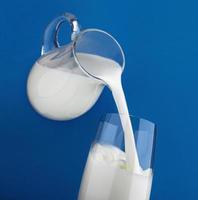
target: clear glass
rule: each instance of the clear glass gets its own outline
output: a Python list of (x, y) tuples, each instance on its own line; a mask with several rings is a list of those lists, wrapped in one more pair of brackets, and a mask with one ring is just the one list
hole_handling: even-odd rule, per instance
[[(74, 15), (67, 13), (54, 19), (47, 27), (45, 31), (41, 53), (42, 55), (33, 66), (28, 78), (27, 87), (28, 96), (31, 103), (35, 110), (43, 116), (53, 120), (68, 120), (76, 118), (87, 112), (97, 101), (106, 83), (98, 76), (100, 71), (104, 74), (108, 71), (112, 72), (109, 63), (112, 63), (119, 67), (123, 70), (125, 61), (123, 52), (117, 41), (110, 35), (102, 30), (94, 29), (88, 29), (81, 31), (79, 27), (77, 19)], [(69, 22), (72, 30), (71, 37), (72, 42), (61, 47), (58, 41), (58, 33), (63, 23)], [(103, 67), (101, 71), (101, 65)]]
[(91, 147), (82, 179), (78, 200), (149, 200), (151, 190), (153, 174), (153, 163), (156, 132), (155, 124), (145, 119), (130, 117), (132, 124), (136, 146), (137, 153), (140, 165), (140, 170), (130, 171), (127, 167), (126, 158), (124, 150), (124, 136), (119, 114), (111, 113), (106, 115), (100, 120), (96, 138)]
[[(86, 73), (91, 76), (100, 80), (103, 81), (100, 77), (100, 70), (94, 70), (96, 65), (99, 69), (100, 68), (102, 63), (106, 61), (105, 59), (115, 62), (118, 66), (122, 68), (122, 72), (124, 70), (125, 62), (125, 57), (122, 49), (118, 42), (108, 33), (102, 30), (96, 29), (88, 29), (81, 31), (74, 43), (74, 48), (73, 50), (76, 61), (85, 72)], [(89, 60), (94, 60), (94, 66), (92, 66), (93, 62), (88, 62), (84, 59), (83, 59), (82, 55), (92, 55)], [(116, 67), (113, 69), (116, 70)], [(105, 70), (108, 71), (108, 69)], [(100, 59), (102, 58), (103, 60)]]
[[(65, 14), (54, 19), (47, 27), (44, 34), (43, 43), (41, 53), (42, 55), (49, 54), (53, 50), (57, 51), (56, 57), (51, 57), (53, 61), (58, 59), (61, 63), (65, 63), (68, 59), (68, 54), (70, 58), (74, 58), (76, 65), (76, 67), (80, 67), (83, 72), (87, 75), (95, 78), (100, 79), (97, 75), (96, 71), (91, 70), (93, 66), (91, 65), (94, 64), (89, 62), (81, 55), (88, 55), (90, 59), (95, 59), (93, 56), (97, 56), (111, 60), (117, 63), (123, 70), (125, 65), (125, 57), (122, 49), (120, 45), (113, 36), (106, 32), (102, 30), (98, 29), (89, 29), (81, 30), (76, 17), (72, 14), (66, 12)], [(58, 35), (61, 25), (65, 22), (69, 22), (71, 26), (71, 38), (72, 42), (69, 44), (61, 47), (58, 40)], [(96, 59), (94, 63), (97, 67), (100, 67), (101, 62)], [(66, 57), (66, 59), (63, 58)]]

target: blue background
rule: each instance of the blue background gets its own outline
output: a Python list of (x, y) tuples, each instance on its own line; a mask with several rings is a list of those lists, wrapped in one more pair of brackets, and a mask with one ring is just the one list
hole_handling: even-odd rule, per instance
[(26, 82), (29, 70), (34, 62), (40, 55), (41, 43), (44, 29), (52, 19), (66, 11), (74, 12), (80, 20), (81, 25), (85, 28), (101, 28), (111, 33), (121, 43), (126, 55), (126, 66), (123, 76), (123, 81), (130, 112), (134, 115), (143, 117), (155, 122), (158, 126), (158, 132), (155, 165), (155, 174), (151, 200), (198, 200), (197, 182), (198, 176), (198, 158), (197, 154), (198, 142), (198, 128), (197, 124), (198, 102), (197, 86), (198, 82), (198, 22), (197, 1), (168, 0), (164, 1), (152, 0), (127, 0), (123, 1), (105, 0), (88, 0), (84, 1), (68, 0), (51, 1), (29, 0), (18, 0), (16, 1), (1, 1), (0, 10), (0, 139), (0, 200), (76, 200), (80, 180), (89, 147), (94, 138), (99, 118), (104, 112), (116, 112), (113, 100), (109, 91), (105, 90), (98, 102), (87, 114), (75, 120), (64, 122), (50, 121), (38, 115), (29, 104), (26, 94)]

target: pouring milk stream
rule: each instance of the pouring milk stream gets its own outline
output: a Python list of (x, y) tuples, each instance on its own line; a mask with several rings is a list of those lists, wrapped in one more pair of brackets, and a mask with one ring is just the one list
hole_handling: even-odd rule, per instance
[(121, 117), (121, 122), (123, 127), (124, 135), (125, 147), (125, 151), (129, 167), (132, 170), (134, 167), (138, 171), (139, 165), (135, 144), (134, 136), (130, 118), (124, 93), (121, 82), (122, 68), (118, 63), (110, 59), (105, 58), (100, 56), (78, 53), (77, 57), (84, 69), (92, 75), (105, 82), (108, 86), (112, 92), (118, 111)]
[[(127, 170), (131, 172), (134, 171), (143, 171), (140, 166), (138, 159), (132, 126), (122, 85), (121, 78), (124, 62), (124, 56), (120, 46), (114, 38), (107, 33), (103, 31), (95, 29), (88, 29), (84, 31), (80, 31), (76, 18), (70, 14), (66, 14), (54, 20), (48, 27), (45, 33), (42, 52), (43, 54), (33, 67), (29, 75), (27, 86), (27, 90), (29, 99), (34, 108), (42, 115), (48, 118), (56, 120), (66, 120), (78, 117), (91, 108), (97, 100), (101, 93), (104, 85), (107, 85), (111, 91), (121, 118), (121, 122), (123, 127), (125, 146), (125, 152), (127, 164)], [(73, 41), (71, 44), (61, 47), (59, 45), (56, 40), (57, 38), (57, 33), (60, 26), (64, 21), (69, 21), (72, 27), (73, 31), (72, 37)], [(97, 52), (97, 48), (102, 48), (102, 44), (97, 43), (97, 37), (101, 38), (114, 45), (113, 51), (123, 59), (118, 61), (112, 56), (103, 55), (106, 51), (104, 47), (100, 53)]]

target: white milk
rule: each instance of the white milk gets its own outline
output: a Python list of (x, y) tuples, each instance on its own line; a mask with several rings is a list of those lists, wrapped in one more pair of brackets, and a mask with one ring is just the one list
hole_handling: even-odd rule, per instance
[(152, 182), (152, 173), (151, 169), (136, 173), (128, 171), (126, 168), (127, 164), (126, 159), (126, 155), (123, 151), (113, 146), (108, 146), (96, 144), (91, 148), (88, 158), (83, 177), (79, 194), (78, 200), (149, 200)]
[[(78, 67), (74, 61), (74, 59), (69, 57), (67, 51), (66, 52), (59, 50), (53, 52), (48, 55), (43, 57), (37, 61), (30, 72), (27, 84), (27, 91), (30, 102), (37, 112), (46, 117), (55, 120), (66, 120), (75, 118), (81, 115), (86, 112), (94, 105), (101, 93), (104, 86), (101, 81), (89, 77)], [(87, 59), (88, 60), (91, 55), (89, 55)]]

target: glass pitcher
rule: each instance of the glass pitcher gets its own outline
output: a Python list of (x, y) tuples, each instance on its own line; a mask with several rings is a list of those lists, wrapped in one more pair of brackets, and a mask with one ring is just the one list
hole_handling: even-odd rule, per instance
[[(80, 30), (78, 22), (74, 15), (67, 13), (54, 19), (47, 27), (44, 34), (41, 56), (33, 66), (30, 72), (27, 83), (27, 91), (30, 102), (36, 111), (47, 118), (55, 120), (69, 120), (78, 117), (86, 112), (95, 104), (101, 93), (106, 83), (90, 72), (86, 67), (87, 63), (97, 65), (99, 68), (102, 63), (93, 56), (98, 56), (104, 59), (108, 59), (118, 63), (122, 70), (124, 69), (125, 61), (123, 52), (119, 44), (111, 35), (104, 31), (97, 29), (92, 29)], [(72, 30), (71, 37), (71, 43), (63, 46), (60, 46), (58, 42), (58, 33), (62, 23), (69, 22)]]

